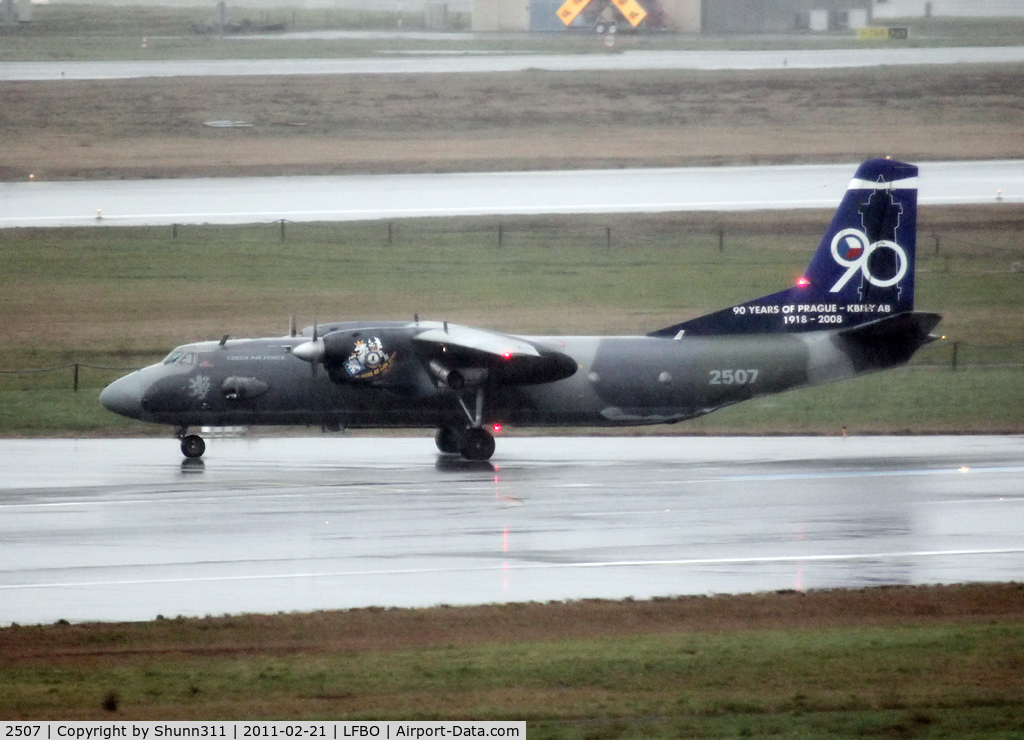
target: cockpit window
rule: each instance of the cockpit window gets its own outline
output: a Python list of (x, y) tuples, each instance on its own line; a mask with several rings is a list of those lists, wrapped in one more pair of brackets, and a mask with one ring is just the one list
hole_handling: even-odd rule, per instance
[(188, 352), (180, 350), (175, 350), (164, 359), (163, 364), (167, 365), (177, 363), (187, 365), (194, 365), (198, 364), (198, 355), (194, 352)]

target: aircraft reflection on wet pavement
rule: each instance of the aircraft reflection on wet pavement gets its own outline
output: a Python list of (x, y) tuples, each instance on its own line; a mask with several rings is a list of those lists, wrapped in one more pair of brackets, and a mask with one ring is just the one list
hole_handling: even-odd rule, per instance
[(904, 365), (921, 346), (933, 340), (939, 315), (913, 311), (918, 167), (883, 159), (864, 162), (858, 169), (803, 276), (790, 288), (641, 336), (516, 336), (442, 322), (425, 321), (331, 322), (282, 337), (201, 342), (176, 348), (164, 361), (114, 381), (99, 397), (105, 407), (124, 416), (175, 426), (186, 458), (201, 458), (206, 442), (189, 427), (244, 425), (321, 425), (325, 427), (435, 427), (438, 449), (472, 460), (488, 460), (496, 447), (490, 430), (499, 425), (538, 426), (619, 426), (680, 422), (752, 398)]

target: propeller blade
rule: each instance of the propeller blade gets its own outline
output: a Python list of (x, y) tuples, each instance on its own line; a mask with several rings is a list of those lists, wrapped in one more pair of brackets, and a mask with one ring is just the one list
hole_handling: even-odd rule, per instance
[(315, 351), (315, 357), (311, 361), (311, 367), (312, 375), (315, 379), (318, 375), (319, 363), (323, 360), (325, 349), (323, 340), (318, 338), (318, 317), (314, 314), (313, 333), (312, 340)]

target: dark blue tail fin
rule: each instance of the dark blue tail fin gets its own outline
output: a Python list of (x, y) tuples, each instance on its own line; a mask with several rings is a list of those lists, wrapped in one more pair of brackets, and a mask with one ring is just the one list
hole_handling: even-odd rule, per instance
[(886, 159), (866, 161), (859, 167), (803, 276), (791, 288), (654, 332), (651, 336), (703, 336), (727, 334), (798, 332), (844, 328), (913, 310), (918, 167)]

